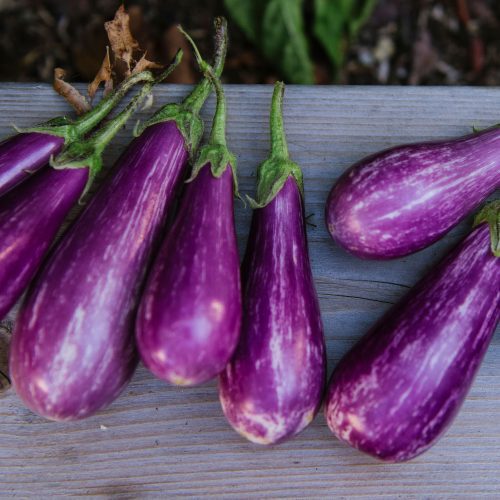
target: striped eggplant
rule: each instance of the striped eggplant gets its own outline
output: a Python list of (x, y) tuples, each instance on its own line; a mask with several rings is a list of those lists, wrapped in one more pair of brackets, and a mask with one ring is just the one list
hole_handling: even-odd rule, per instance
[[(166, 220), (168, 210), (182, 181), (192, 136), (182, 133), (190, 130), (188, 120), (196, 125), (201, 122), (198, 111), (211, 90), (211, 83), (204, 78), (181, 105), (168, 105), (157, 113), (118, 159), (116, 167), (45, 264), (30, 290), (22, 307), (14, 333), (10, 359), (13, 385), (28, 407), (47, 418), (55, 420), (71, 420), (84, 418), (109, 405), (127, 384), (136, 368), (138, 358), (134, 340), (133, 324), (146, 270)], [(225, 22), (218, 23), (217, 65), (222, 70), (226, 49)], [(173, 113), (182, 121), (180, 126)]]
[[(163, 242), (148, 279), (139, 309), (136, 325), (136, 336), (139, 353), (145, 366), (161, 379), (180, 385), (193, 385), (209, 381), (224, 369), (235, 349), (239, 335), (242, 314), (239, 263), (233, 208), (233, 186), (236, 180), (235, 159), (226, 146), (225, 129), (226, 110), (224, 93), (218, 79), (213, 77), (217, 95), (217, 105), (209, 142), (201, 150), (190, 181), (185, 189), (174, 225)], [(209, 76), (210, 71), (197, 53), (198, 62)]]
[(62, 148), (65, 142), (65, 138), (61, 136), (47, 133), (35, 132), (16, 133), (16, 135), (3, 141), (0, 145), (0, 196), (7, 192), (14, 186), (48, 163), (51, 156), (58, 153)]
[(89, 179), (89, 168), (57, 170), (49, 167), (35, 174), (28, 180), (5, 195), (0, 200), (0, 318), (4, 317), (19, 298), (35, 273), (68, 213), (82, 194)]
[(328, 230), (335, 241), (345, 249), (357, 256), (364, 258), (387, 259), (407, 255), (426, 247), (439, 239), (483, 201), (500, 185), (500, 127), (494, 127), (465, 137), (453, 140), (412, 144), (392, 148), (365, 158), (346, 171), (332, 189), (327, 200), (325, 217)]
[[(385, 315), (378, 323), (342, 360), (331, 377), (326, 400), (325, 413), (329, 427), (338, 438), (367, 453), (383, 460), (396, 462), (409, 460), (422, 453), (434, 444), (451, 424), (466, 396), (480, 365), (500, 317), (500, 248), (498, 244), (498, 229), (500, 225), (500, 201), (486, 207), (478, 219), (478, 225), (461, 244), (408, 294), (404, 300)], [(493, 235), (497, 232), (495, 241), (490, 251), (488, 221), (491, 225)]]
[(133, 75), (124, 81), (120, 86), (84, 115), (73, 121), (63, 117), (53, 119), (45, 123), (29, 128), (20, 130), (18, 134), (6, 139), (0, 143), (0, 196), (22, 181), (26, 179), (33, 173), (47, 164), (51, 156), (57, 154), (63, 147), (81, 138), (97, 125), (105, 116), (109, 114), (132, 87), (138, 83), (151, 78), (151, 74), (146, 71)]
[(320, 406), (324, 390), (326, 371), (325, 347), (320, 312), (309, 261), (304, 213), (302, 174), (298, 165), (289, 159), (283, 125), (282, 104), (284, 85), (278, 81), (274, 90), (271, 111), (271, 155), (258, 169), (257, 194), (248, 242), (242, 268), (243, 288), (243, 317), (241, 337), (234, 356), (220, 376), (219, 394), (225, 416), (236, 431), (251, 441), (262, 444), (277, 443), (298, 433), (312, 421)]
[[(72, 418), (64, 412), (84, 394), (89, 395), (93, 386), (75, 368), (75, 363), (81, 368), (94, 348), (91, 341), (94, 336), (100, 337), (109, 320), (97, 325), (82, 323), (86, 316), (79, 301), (92, 285), (92, 272), (85, 273), (82, 266), (94, 252), (102, 252), (105, 241), (92, 247), (92, 240), (80, 241), (78, 236), (89, 223), (99, 206), (98, 195), (88, 206), (82, 215), (66, 234), (45, 263), (29, 291), (19, 313), (12, 339), (10, 354), (10, 367), (12, 382), (18, 394), (31, 409), (49, 418), (59, 419)], [(165, 77), (178, 63), (182, 54), (179, 53), (173, 65), (158, 79), (146, 83), (138, 94), (119, 115), (83, 143), (74, 142), (52, 161), (54, 168), (39, 172), (29, 181), (20, 186), (21, 190), (39, 178), (44, 180), (43, 189), (33, 193), (38, 199), (39, 212), (30, 213), (26, 211), (24, 225), (20, 227), (14, 242), (21, 241), (17, 246), (24, 251), (24, 255), (13, 255), (10, 260), (22, 272), (26, 267), (32, 272), (37, 266), (44, 252), (38, 251), (35, 259), (23, 239), (25, 227), (30, 231), (28, 236), (36, 250), (46, 250), (60, 225), (69, 207), (81, 196), (86, 186), (100, 168), (102, 151), (132, 114), (150, 93), (154, 84)], [(94, 314), (107, 316), (106, 295), (101, 302), (93, 301)], [(88, 328), (83, 339), (86, 345), (77, 349), (77, 333), (79, 329)], [(52, 193), (63, 200), (58, 208), (55, 201), (49, 201), (44, 198)], [(11, 290), (17, 293), (22, 291), (21, 282), (13, 280)], [(110, 351), (102, 355), (104, 362), (115, 354), (109, 345)], [(101, 218), (110, 214), (112, 207), (100, 213)], [(74, 388), (79, 376), (82, 384), (80, 388)], [(52, 225), (43, 219), (46, 215), (51, 217)], [(96, 369), (94, 375), (98, 381), (100, 372)], [(15, 275), (9, 268), (9, 277), (13, 279)], [(72, 186), (73, 200), (68, 194)], [(104, 291), (106, 283), (100, 282)], [(99, 225), (100, 221), (97, 216), (95, 222)], [(53, 211), (44, 208), (44, 203)]]
[[(68, 155), (83, 154), (91, 150), (98, 141), (102, 149), (120, 127), (121, 128), (148, 92), (146, 87), (118, 116), (90, 139), (85, 139), (84, 147), (77, 141), (69, 143), (56, 161), (61, 165), (57, 168), (44, 168), (0, 198), (0, 319), (4, 317), (19, 298), (31, 280), (56, 236), (70, 210), (81, 196), (94, 177), (101, 168), (100, 153), (96, 154), (91, 162), (77, 162), (76, 166), (82, 168), (72, 168), (71, 162), (67, 161)], [(141, 74), (140, 80), (153, 82), (153, 74), (146, 72)]]

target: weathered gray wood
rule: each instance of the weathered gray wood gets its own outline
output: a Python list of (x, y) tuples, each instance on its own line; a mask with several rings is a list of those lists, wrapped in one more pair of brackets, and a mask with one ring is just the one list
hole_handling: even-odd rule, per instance
[[(500, 341), (496, 335), (467, 401), (455, 424), (437, 446), (411, 463), (396, 465), (381, 464), (339, 443), (329, 432), (322, 414), (298, 438), (268, 450), (249, 444), (233, 432), (222, 416), (214, 383), (198, 388), (167, 387), (141, 367), (123, 395), (107, 410), (82, 422), (60, 424), (46, 421), (25, 409), (11, 390), (0, 401), (0, 495), (36, 496), (93, 494), (103, 497), (138, 498), (163, 494), (200, 496), (207, 493), (220, 497), (317, 496), (364, 497), (476, 497), (481, 494), (500, 497)], [(355, 160), (379, 149), (403, 142), (462, 135), (473, 125), (480, 127), (498, 122), (500, 115), (500, 91), (495, 89), (458, 88), (335, 87), (290, 87), (285, 96), (285, 120), (292, 157), (304, 168), (307, 210), (317, 227), (308, 227), (312, 264), (320, 298), (327, 340), (329, 371), (361, 334), (466, 232), (467, 224), (463, 224), (434, 246), (411, 257), (383, 263), (356, 260), (332, 244), (323, 225), (323, 207), (328, 190), (339, 174)], [(228, 86), (229, 143), (239, 159), (241, 192), (253, 193), (255, 167), (266, 155), (268, 144), (268, 107), (272, 89), (268, 86)], [(9, 133), (9, 123), (25, 127), (69, 110), (47, 85), (19, 84), (0, 84), (0, 137)], [(156, 105), (181, 98), (187, 89), (181, 86), (163, 86), (156, 91)], [(105, 159), (109, 166), (130, 139), (132, 124), (111, 145)], [(250, 217), (250, 210), (237, 204), (238, 232), (242, 249)], [(211, 99), (204, 114), (209, 119), (214, 106)], [(14, 314), (3, 325), (10, 326)]]

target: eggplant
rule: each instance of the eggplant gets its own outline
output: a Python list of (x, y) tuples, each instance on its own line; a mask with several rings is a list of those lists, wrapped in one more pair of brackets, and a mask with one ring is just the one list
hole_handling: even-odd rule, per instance
[[(113, 278), (108, 275), (98, 283), (103, 289), (104, 297), (85, 296), (99, 276), (86, 271), (84, 266), (97, 251), (106, 262), (111, 256), (105, 254), (106, 242), (105, 238), (93, 246), (91, 218), (96, 217), (96, 225), (102, 221), (95, 215), (103, 204), (99, 202), (101, 195), (92, 200), (76, 223), (71, 227), (51, 254), (34, 281), (21, 307), (13, 334), (9, 360), (12, 383), (17, 393), (31, 409), (48, 418), (61, 419), (71, 418), (71, 408), (78, 407), (82, 415), (91, 410), (84, 399), (94, 392), (102, 374), (97, 367), (92, 374), (94, 379), (90, 378), (88, 357), (100, 347), (105, 339), (103, 332), (112, 322), (106, 309), (109, 299), (106, 292)], [(15, 274), (8, 264), (12, 264), (21, 271), (27, 270), (21, 281), (13, 282), (10, 290), (19, 294), (43, 256), (69, 208), (81, 195), (100, 167), (102, 151), (150, 92), (156, 80), (145, 84), (139, 93), (116, 118), (82, 143), (74, 142), (51, 162), (54, 168), (40, 172), (28, 182), (20, 186), (22, 193), (12, 192), (20, 201), (26, 187), (40, 179), (32, 194), (37, 199), (36, 205), (28, 203), (24, 215), (24, 225), (29, 229), (28, 238), (23, 239), (23, 227), (19, 227), (17, 247), (25, 254), (7, 255), (2, 267), (9, 270), (6, 278), (14, 279)], [(112, 214), (120, 213), (123, 207), (106, 207), (105, 211), (97, 214), (102, 218), (112, 220)], [(110, 342), (108, 353), (101, 352), (104, 367), (116, 354)], [(102, 318), (101, 324), (92, 324), (85, 316), (91, 313)], [(56, 202), (46, 199), (52, 193), (63, 200), (58, 210)], [(162, 79), (176, 66), (181, 56), (180, 52), (174, 63), (158, 81)], [(78, 240), (85, 231), (90, 234), (85, 241)], [(87, 304), (94, 309), (88, 312), (82, 308)], [(127, 216), (133, 213), (134, 206), (125, 206), (130, 212)], [(100, 192), (107, 196), (106, 187)], [(32, 257), (29, 250), (37, 250)], [(78, 340), (78, 332), (85, 336)], [(113, 227), (107, 237), (113, 236)], [(151, 130), (160, 128), (160, 123)]]
[(500, 127), (494, 127), (459, 139), (412, 144), (395, 147), (370, 156), (360, 161), (345, 172), (331, 190), (326, 204), (325, 217), (328, 230), (334, 241), (351, 253), (362, 258), (387, 259), (404, 256), (424, 248), (438, 240), (486, 199), (500, 184)]
[(114, 91), (106, 97), (102, 99), (100, 103), (84, 115), (73, 121), (63, 117), (56, 118), (42, 124), (26, 129), (20, 129), (18, 134), (6, 139), (0, 143), (0, 196), (8, 191), (21, 182), (27, 179), (34, 173), (49, 162), (50, 157), (58, 153), (63, 147), (81, 138), (98, 125), (100, 121), (112, 111), (119, 102), (133, 86), (142, 81), (150, 80), (152, 76), (149, 72), (145, 71), (133, 75), (127, 79)]
[(220, 377), (219, 390), (220, 399), (225, 416), (236, 431), (253, 442), (263, 444), (278, 443), (298, 433), (312, 421), (320, 406), (325, 386), (326, 366), (325, 347), (321, 317), (309, 260), (305, 225), (302, 176), (299, 166), (289, 159), (282, 116), (283, 83), (277, 82), (274, 89), (271, 110), (271, 156), (258, 168), (257, 199), (251, 204), (254, 208), (250, 233), (242, 267), (243, 293), (243, 318), (241, 336), (235, 354)]
[[(20, 297), (31, 280), (56, 236), (70, 210), (84, 193), (101, 167), (100, 150), (92, 154), (95, 148), (102, 150), (118, 129), (122, 127), (150, 90), (147, 83), (144, 89), (115, 119), (82, 143), (76, 140), (68, 144), (53, 163), (54, 168), (48, 167), (32, 175), (29, 179), (13, 189), (0, 198), (0, 319), (4, 317)], [(155, 77), (148, 72), (141, 74), (140, 79), (152, 83)], [(79, 161), (73, 161), (75, 156)]]
[(89, 168), (57, 170), (50, 167), (39, 172), (0, 199), (0, 318), (3, 318), (17, 301), (31, 280), (70, 210), (81, 196), (89, 179)]
[(29, 132), (25, 133), (20, 133), (0, 143), (0, 197), (14, 186), (23, 180), (29, 177), (30, 173), (36, 171), (48, 163), (50, 157), (61, 150), (65, 141), (64, 137), (45, 133), (35, 132)]
[(226, 106), (221, 84), (194, 49), (200, 66), (213, 81), (217, 95), (217, 105), (209, 142), (201, 149), (190, 180), (184, 192), (174, 224), (161, 246), (149, 276), (138, 312), (136, 324), (136, 340), (141, 359), (147, 368), (163, 380), (179, 385), (196, 385), (212, 379), (224, 369), (233, 353), (239, 337), (242, 313), (239, 260), (234, 220), (233, 190), (236, 180), (235, 158), (227, 148), (225, 134)]
[[(114, 169), (47, 261), (35, 280), (21, 309), (13, 337), (10, 361), (13, 386), (28, 407), (44, 417), (54, 420), (75, 420), (89, 416), (110, 404), (126, 386), (134, 372), (138, 359), (134, 338), (134, 319), (145, 274), (167, 218), (168, 210), (182, 181), (194, 134), (184, 135), (191, 123), (201, 122), (197, 112), (211, 91), (211, 84), (204, 79), (180, 105), (167, 105), (151, 119), (117, 161)], [(221, 20), (218, 24), (217, 68), (222, 69), (226, 47), (226, 25)], [(181, 127), (172, 113), (183, 119)]]
[[(436, 443), (450, 425), (457, 414), (472, 384), (500, 318), (500, 248), (498, 244), (498, 228), (500, 224), (500, 201), (486, 208), (478, 219), (479, 225), (397, 305), (384, 316), (353, 348), (341, 361), (332, 375), (326, 397), (325, 414), (329, 428), (341, 440), (362, 451), (385, 461), (398, 462), (412, 459)], [(490, 250), (488, 219), (493, 233), (497, 232), (496, 241)]]
[(163, 224), (164, 214), (171, 191), (178, 181), (174, 167), (188, 156), (182, 138), (171, 121), (152, 126), (130, 145), (118, 161), (116, 174), (107, 180), (49, 258), (31, 288), (20, 312), (13, 336), (10, 359), (11, 378), (16, 391), (30, 409), (47, 418), (55, 420), (70, 420), (86, 417), (114, 400), (133, 374), (137, 359), (131, 328), (142, 277), (151, 249)]

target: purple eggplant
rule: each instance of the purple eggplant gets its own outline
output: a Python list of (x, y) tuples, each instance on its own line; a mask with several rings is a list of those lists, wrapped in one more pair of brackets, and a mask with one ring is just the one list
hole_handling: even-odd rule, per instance
[[(57, 419), (69, 418), (66, 412), (82, 397), (81, 412), (85, 415), (85, 397), (89, 397), (102, 372), (95, 368), (93, 381), (80, 379), (81, 386), (75, 390), (75, 382), (83, 374), (71, 368), (76, 362), (81, 370), (89, 369), (88, 356), (102, 345), (102, 332), (110, 322), (106, 291), (112, 276), (101, 282), (104, 295), (100, 303), (89, 298), (93, 315), (103, 315), (108, 319), (97, 325), (91, 323), (90, 312), (83, 309), (86, 304), (81, 298), (97, 279), (91, 272), (83, 273), (81, 267), (97, 251), (103, 256), (106, 242), (104, 238), (93, 247), (91, 237), (85, 241), (78, 240), (78, 236), (89, 224), (90, 219), (100, 207), (98, 195), (51, 254), (29, 291), (20, 311), (13, 335), (10, 356), (11, 378), (18, 394), (29, 407), (43, 415)], [(24, 224), (18, 228), (13, 241), (25, 254), (2, 256), (3, 266), (10, 274), (4, 277), (12, 282), (11, 291), (19, 293), (40, 261), (70, 207), (82, 194), (87, 184), (101, 167), (101, 152), (150, 92), (155, 80), (145, 84), (139, 93), (116, 118), (82, 143), (74, 142), (53, 160), (53, 168), (41, 172), (12, 192), (12, 198), (19, 198), (38, 180), (31, 192), (38, 202), (29, 202), (23, 214)], [(109, 345), (109, 352), (101, 353), (104, 366), (114, 356), (113, 346)], [(76, 335), (81, 328), (87, 328), (82, 344), (78, 351)], [(15, 270), (25, 272), (22, 280), (15, 281)], [(59, 207), (54, 200), (46, 199), (52, 195), (63, 199)], [(99, 215), (106, 218), (114, 209), (108, 208)], [(10, 224), (15, 226), (16, 213), (12, 213)], [(177, 65), (181, 54), (167, 72)], [(23, 232), (24, 226), (30, 231), (26, 237)], [(128, 173), (126, 168), (117, 177)], [(98, 336), (94, 346), (91, 340)], [(98, 228), (101, 220), (96, 216)], [(163, 125), (157, 124), (152, 131)], [(11, 271), (9, 264), (15, 266)]]
[[(82, 195), (86, 186), (90, 184), (92, 180), (101, 167), (99, 154), (89, 163), (79, 161), (71, 163), (67, 161), (68, 155), (83, 154), (93, 148), (98, 137), (109, 136), (109, 131), (119, 129), (141, 102), (142, 97), (138, 95), (120, 115), (94, 137), (85, 141), (84, 147), (76, 140), (67, 145), (63, 153), (57, 158), (62, 168), (47, 168), (38, 172), (0, 198), (0, 319), (4, 317), (21, 295), (34, 275), (68, 213)], [(153, 81), (152, 73), (142, 73), (140, 79)]]
[(89, 173), (88, 168), (57, 170), (53, 168), (48, 168), (33, 175), (30, 179), (0, 198), (0, 281), (1, 285), (0, 298), (0, 318), (4, 317), (21, 295), (36, 271), (68, 213), (82, 194), (88, 181)]
[(274, 90), (271, 111), (271, 156), (258, 169), (257, 194), (247, 248), (242, 267), (243, 289), (243, 319), (241, 337), (234, 356), (220, 377), (219, 394), (225, 416), (236, 431), (251, 441), (262, 444), (277, 443), (298, 433), (312, 421), (320, 406), (325, 384), (326, 368), (325, 347), (320, 312), (309, 261), (304, 214), (302, 175), (299, 167), (289, 159), (283, 127), (282, 112), (283, 84), (278, 81)]
[[(238, 341), (242, 314), (239, 263), (233, 208), (233, 186), (235, 182), (235, 158), (227, 149), (225, 135), (225, 99), (221, 85), (215, 76), (213, 80), (217, 94), (217, 106), (209, 142), (201, 150), (190, 181), (185, 190), (175, 222), (164, 242), (152, 268), (141, 302), (136, 323), (137, 343), (141, 358), (146, 367), (161, 379), (180, 385), (193, 385), (209, 381), (224, 369), (233, 353)], [(210, 74), (209, 70), (197, 54), (199, 64)]]
[(27, 132), (18, 134), (0, 143), (0, 196), (27, 177), (33, 172), (47, 164), (50, 157), (61, 150), (65, 141), (64, 137), (38, 132)]
[[(47, 261), (35, 280), (22, 307), (13, 337), (10, 362), (13, 385), (28, 407), (47, 418), (55, 420), (72, 420), (86, 417), (111, 403), (128, 383), (136, 367), (138, 358), (135, 346), (133, 325), (144, 276), (164, 225), (175, 194), (182, 181), (188, 158), (188, 143), (193, 135), (185, 136), (186, 127), (181, 127), (172, 115), (176, 111), (183, 124), (200, 122), (197, 111), (210, 92), (211, 85), (203, 80), (181, 105), (168, 105), (157, 113), (117, 161), (115, 168)], [(218, 23), (218, 66), (222, 69), (225, 49), (225, 23)], [(196, 107), (187, 107), (185, 102), (194, 103)]]
[[(480, 217), (478, 227), (398, 304), (381, 319), (378, 323), (342, 360), (331, 377), (326, 400), (325, 413), (329, 427), (338, 438), (367, 453), (383, 460), (396, 462), (409, 460), (422, 453), (434, 444), (451, 424), (466, 396), (480, 365), (500, 317), (500, 252), (497, 233), (495, 246), (498, 257), (490, 250), (488, 225)], [(485, 209), (494, 234), (500, 223), (500, 201)]]
[(36, 171), (47, 164), (51, 156), (56, 154), (66, 145), (81, 138), (97, 125), (117, 104), (132, 87), (138, 83), (151, 78), (151, 74), (147, 72), (141, 72), (133, 75), (122, 83), (119, 88), (106, 97), (96, 106), (84, 115), (73, 122), (65, 117), (56, 118), (45, 123), (24, 130), (0, 143), (0, 196), (7, 192), (13, 187), (28, 178)]
[(70, 420), (88, 416), (115, 399), (133, 374), (137, 359), (131, 328), (142, 277), (152, 248), (163, 225), (165, 212), (173, 189), (179, 182), (180, 174), (175, 167), (187, 158), (184, 141), (172, 121), (149, 126), (127, 149), (118, 161), (118, 170), (101, 188), (52, 254), (31, 288), (21, 309), (12, 342), (10, 362), (11, 376), (17, 393), (31, 409), (43, 416), (56, 420)]
[(500, 186), (500, 128), (495, 127), (455, 140), (405, 145), (389, 149), (365, 158), (346, 171), (332, 189), (327, 200), (325, 216), (327, 227), (333, 239), (342, 247), (357, 256), (364, 258), (387, 259), (403, 256), (424, 248), (436, 241), (466, 216)]

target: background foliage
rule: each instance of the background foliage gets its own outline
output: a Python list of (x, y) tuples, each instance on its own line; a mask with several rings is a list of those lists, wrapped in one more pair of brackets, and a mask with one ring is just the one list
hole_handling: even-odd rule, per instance
[[(225, 4), (231, 16), (250, 40), (257, 45), (268, 60), (277, 62), (286, 79), (293, 83), (309, 84), (314, 82), (313, 64), (310, 55), (309, 43), (304, 26), (304, 0), (225, 0)], [(370, 15), (378, 0), (314, 0), (313, 32), (326, 51), (335, 71), (343, 66), (346, 47), (353, 38)]]
[[(459, 84), (500, 85), (500, 1), (494, 0), (123, 0), (131, 16), (133, 34), (147, 50), (149, 59), (165, 63), (184, 42), (174, 26), (179, 22), (189, 29), (203, 53), (209, 55), (211, 50), (211, 19), (221, 14), (228, 16), (231, 41), (224, 76), (226, 83), (270, 83), (279, 78), (288, 82), (362, 84)], [(0, 80), (27, 81), (51, 81), (54, 67), (66, 68), (70, 80), (89, 81), (98, 70), (105, 51), (106, 35), (102, 27), (104, 21), (112, 17), (121, 0), (83, 0), (63, 2), (59, 0), (0, 0)], [(173, 75), (172, 81), (192, 83), (198, 78), (196, 66), (188, 53), (182, 65)]]

